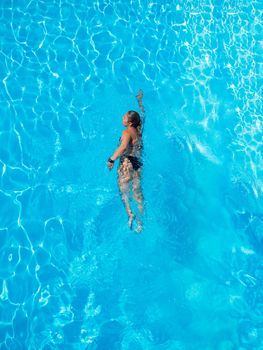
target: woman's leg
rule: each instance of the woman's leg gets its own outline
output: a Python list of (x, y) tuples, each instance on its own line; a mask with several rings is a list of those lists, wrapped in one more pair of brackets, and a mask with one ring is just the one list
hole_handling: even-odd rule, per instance
[(128, 222), (128, 226), (131, 228), (134, 215), (132, 212), (130, 205), (129, 198), (130, 186), (130, 182), (132, 179), (132, 174), (133, 170), (132, 165), (129, 160), (126, 157), (121, 164), (118, 170), (118, 183), (121, 196), (123, 202), (129, 218)]
[(132, 186), (134, 198), (136, 202), (138, 210), (140, 214), (140, 218), (137, 218), (138, 227), (137, 228), (137, 232), (140, 232), (142, 229), (142, 219), (141, 219), (143, 212), (143, 196), (141, 188), (141, 169), (136, 170), (138, 171), (134, 171), (133, 178), (133, 186)]

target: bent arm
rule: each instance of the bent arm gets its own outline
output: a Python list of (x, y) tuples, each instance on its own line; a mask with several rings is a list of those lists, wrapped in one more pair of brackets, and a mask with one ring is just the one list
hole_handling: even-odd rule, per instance
[(124, 152), (129, 142), (131, 137), (128, 131), (126, 130), (124, 130), (122, 136), (122, 141), (119, 147), (118, 147), (110, 158), (114, 161), (119, 157), (120, 157), (123, 152)]

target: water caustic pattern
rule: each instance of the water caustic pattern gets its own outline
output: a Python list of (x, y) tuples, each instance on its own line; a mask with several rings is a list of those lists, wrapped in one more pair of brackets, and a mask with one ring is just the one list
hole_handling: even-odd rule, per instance
[[(28, 0), (15, 1), (3, 0), (0, 4), (0, 170), (1, 175), (0, 206), (0, 349), (175, 350), (239, 350), (263, 348), (262, 235), (263, 230), (262, 93), (263, 68), (262, 53), (262, 2), (253, 0), (120, 1)], [(146, 114), (144, 142), (143, 190), (145, 201), (144, 229), (140, 236), (127, 229), (127, 220), (118, 191), (116, 167), (109, 173), (105, 162), (116, 146), (121, 132), (121, 117), (127, 110), (139, 108), (134, 97), (139, 88), (143, 89)]]

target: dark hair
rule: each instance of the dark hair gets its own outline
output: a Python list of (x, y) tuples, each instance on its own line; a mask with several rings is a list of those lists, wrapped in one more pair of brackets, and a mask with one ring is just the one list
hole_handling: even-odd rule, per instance
[(141, 119), (139, 113), (138, 113), (135, 111), (131, 110), (127, 112), (128, 116), (129, 123), (130, 122), (131, 122), (133, 127), (136, 128), (141, 125)]

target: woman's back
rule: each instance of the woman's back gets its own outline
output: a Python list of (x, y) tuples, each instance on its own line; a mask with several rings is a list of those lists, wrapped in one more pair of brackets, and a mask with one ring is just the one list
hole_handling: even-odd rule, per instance
[(130, 156), (140, 158), (141, 156), (141, 152), (143, 147), (142, 142), (142, 138), (138, 131), (137, 130), (133, 130), (130, 135), (131, 137), (126, 149), (123, 154), (125, 156)]

